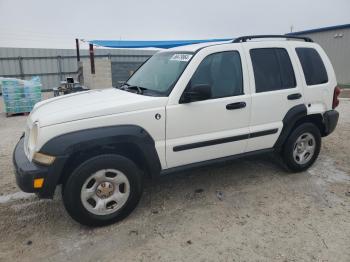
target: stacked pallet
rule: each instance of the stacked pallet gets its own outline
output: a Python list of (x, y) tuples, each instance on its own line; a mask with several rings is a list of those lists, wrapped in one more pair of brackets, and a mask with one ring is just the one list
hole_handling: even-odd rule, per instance
[(15, 114), (25, 114), (31, 112), (34, 106), (37, 102), (41, 101), (41, 88), (42, 86), (39, 77), (34, 77), (30, 80), (25, 80), (10, 78), (3, 78), (1, 81), (3, 100), (4, 98), (5, 110), (8, 117)]

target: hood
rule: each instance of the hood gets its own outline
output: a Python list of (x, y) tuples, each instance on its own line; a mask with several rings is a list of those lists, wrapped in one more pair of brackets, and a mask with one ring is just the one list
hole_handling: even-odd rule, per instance
[(61, 123), (106, 115), (116, 114), (152, 108), (165, 106), (168, 99), (167, 97), (156, 97), (141, 95), (113, 88), (108, 89), (94, 90), (56, 97), (42, 101), (36, 104), (28, 119), (31, 124), (37, 120), (42, 127)]

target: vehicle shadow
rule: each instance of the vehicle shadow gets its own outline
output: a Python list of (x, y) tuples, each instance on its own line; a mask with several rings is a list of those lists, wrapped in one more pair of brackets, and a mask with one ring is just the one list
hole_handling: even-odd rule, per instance
[(236, 192), (244, 191), (246, 186), (248, 187), (267, 182), (270, 180), (283, 178), (294, 174), (288, 171), (282, 162), (279, 156), (275, 154), (266, 154), (268, 155), (253, 156), (245, 158), (232, 160), (227, 162), (176, 173), (163, 176), (157, 179), (147, 179), (145, 182), (143, 197), (137, 211), (138, 215), (145, 212), (157, 213), (161, 210), (171, 206), (178, 206), (185, 205), (187, 201), (204, 198), (210, 198), (221, 201), (225, 199), (224, 195), (233, 194)]
[[(143, 196), (138, 206), (130, 216), (120, 223), (126, 223), (162, 212), (168, 208), (186, 209), (187, 206), (191, 207), (192, 203), (198, 204), (198, 200), (206, 199), (205, 203), (209, 204), (213, 201), (221, 201), (225, 199), (225, 194), (237, 192), (244, 190), (245, 186), (253, 185), (267, 181), (276, 177), (284, 177), (290, 174), (283, 166), (277, 156), (273, 154), (264, 155), (244, 158), (230, 161), (223, 163), (168, 175), (153, 180), (149, 179), (145, 180)], [(55, 233), (55, 227), (74, 228), (78, 229), (93, 230), (80, 225), (71, 219), (64, 208), (61, 197), (61, 188), (58, 186), (53, 200), (40, 200), (36, 197), (32, 197), (28, 199), (20, 199), (0, 206), (0, 219), (3, 221), (11, 221), (10, 224), (3, 223), (0, 230), (10, 231), (16, 228), (23, 228), (27, 225), (33, 225), (33, 227), (42, 227), (47, 228), (48, 232)]]

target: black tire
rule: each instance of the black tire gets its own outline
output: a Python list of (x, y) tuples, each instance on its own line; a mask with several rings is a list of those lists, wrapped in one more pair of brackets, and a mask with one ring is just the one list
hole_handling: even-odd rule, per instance
[[(62, 196), (65, 208), (72, 218), (83, 225), (90, 226), (103, 226), (111, 224), (121, 220), (129, 215), (136, 207), (141, 197), (143, 188), (143, 177), (139, 169), (134, 162), (127, 158), (119, 155), (113, 155), (109, 154), (107, 155), (102, 155), (94, 157), (84, 162), (76, 168), (67, 180), (62, 190)], [(128, 180), (130, 185), (130, 193), (124, 205), (113, 213), (104, 215), (97, 215), (91, 212), (87, 209), (84, 206), (81, 199), (81, 190), (84, 184), (89, 177), (96, 172), (103, 169), (117, 169), (124, 173)]]
[[(321, 136), (320, 131), (317, 126), (311, 123), (305, 123), (296, 127), (291, 133), (286, 141), (282, 152), (282, 156), (284, 160), (285, 164), (286, 164), (290, 171), (297, 172), (301, 172), (306, 170), (313, 165), (319, 154), (321, 146)], [(294, 159), (293, 152), (297, 139), (305, 133), (310, 133), (314, 137), (315, 141), (315, 148), (314, 153), (306, 163), (300, 164)]]

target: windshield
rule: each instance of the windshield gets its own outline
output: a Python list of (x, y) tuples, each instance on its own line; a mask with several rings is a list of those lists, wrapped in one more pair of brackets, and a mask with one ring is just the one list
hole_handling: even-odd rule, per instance
[(154, 55), (141, 66), (129, 79), (126, 84), (132, 86), (137, 86), (149, 91), (152, 91), (157, 94), (167, 96), (169, 94), (192, 57), (194, 53), (186, 52), (161, 52)]

